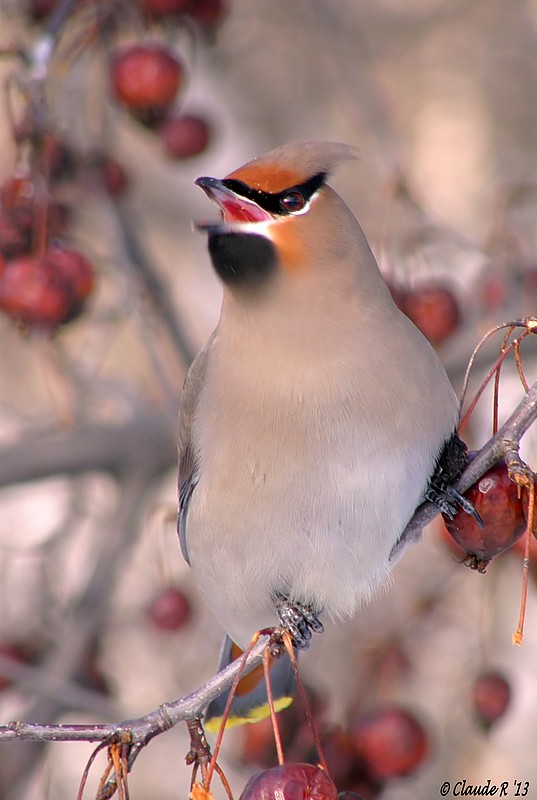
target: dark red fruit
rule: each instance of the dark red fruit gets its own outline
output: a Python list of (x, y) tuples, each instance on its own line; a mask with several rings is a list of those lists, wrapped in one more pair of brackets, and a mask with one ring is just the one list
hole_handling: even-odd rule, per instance
[(76, 251), (58, 249), (49, 250), (42, 256), (26, 255), (7, 262), (0, 278), (0, 309), (13, 319), (26, 326), (53, 330), (61, 324), (70, 321), (80, 312), (83, 301), (93, 288), (93, 269), (88, 261)]
[(162, 630), (171, 631), (177, 631), (183, 628), (189, 621), (191, 617), (191, 605), (185, 594), (180, 590), (176, 588), (170, 587), (154, 598), (147, 609), (147, 613), (154, 626)]
[(200, 25), (206, 29), (213, 29), (219, 25), (228, 12), (228, 3), (224, 0), (190, 0), (188, 4), (188, 12)]
[(68, 287), (73, 303), (78, 303), (86, 299), (94, 288), (94, 272), (92, 264), (81, 254), (76, 251), (59, 248), (51, 248), (46, 253), (44, 257), (53, 270), (56, 276), (64, 286)]
[(29, 7), (29, 11), (35, 20), (40, 20), (47, 16), (55, 7), (58, 4), (58, 0), (31, 0)]
[(404, 312), (421, 331), (432, 344), (441, 344), (456, 330), (459, 325), (461, 317), (458, 305), (452, 291), (444, 286), (431, 284), (420, 286), (406, 292), (402, 306)]
[(70, 306), (69, 292), (55, 279), (51, 270), (42, 258), (31, 256), (22, 256), (7, 263), (0, 282), (0, 309), (17, 322), (33, 327), (53, 329), (68, 317)]
[[(25, 655), (19, 646), (11, 643), (6, 642), (0, 644), (0, 656), (5, 656), (11, 659), (22, 662), (26, 661)], [(3, 691), (12, 685), (12, 680), (0, 672), (0, 691)]]
[(484, 474), (465, 494), (483, 519), (484, 525), (482, 530), (472, 516), (459, 509), (452, 521), (444, 517), (446, 528), (455, 541), (466, 553), (464, 563), (480, 572), (485, 572), (489, 562), (496, 556), (508, 550), (522, 535), (526, 527), (522, 500), (518, 496), (517, 487), (509, 478), (505, 462), (501, 461)]
[(162, 17), (171, 16), (187, 12), (189, 7), (191, 4), (191, 0), (142, 0), (142, 6), (145, 12), (150, 15), (156, 17)]
[(509, 705), (511, 696), (511, 690), (508, 681), (500, 674), (496, 672), (488, 672), (481, 675), (476, 681), (473, 688), (473, 701), (475, 710), (481, 722), (488, 727), (504, 715)]
[(350, 732), (356, 751), (364, 760), (367, 770), (374, 779), (383, 780), (405, 775), (414, 771), (426, 758), (429, 748), (427, 736), (421, 723), (410, 713), (394, 706), (381, 708), (357, 717), (351, 726)]
[(172, 115), (166, 119), (159, 131), (160, 136), (164, 143), (167, 155), (173, 158), (181, 160), (190, 158), (198, 155), (205, 151), (208, 146), (211, 134), (208, 122), (196, 116), (178, 116)]
[(337, 800), (337, 791), (329, 776), (320, 767), (305, 763), (287, 763), (257, 773), (251, 778), (240, 796), (240, 800)]
[(104, 158), (101, 163), (100, 167), (103, 183), (105, 188), (111, 197), (121, 197), (128, 187), (129, 181), (127, 174), (123, 168), (114, 160), (110, 158)]
[(147, 42), (149, 43), (129, 45), (118, 51), (112, 57), (110, 71), (114, 91), (118, 99), (139, 120), (149, 125), (153, 125), (162, 120), (171, 106), (182, 83), (184, 71), (181, 63), (169, 49), (157, 42)]

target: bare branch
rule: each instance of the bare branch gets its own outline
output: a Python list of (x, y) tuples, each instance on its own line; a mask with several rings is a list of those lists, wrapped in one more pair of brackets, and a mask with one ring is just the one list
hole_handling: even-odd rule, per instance
[[(242, 656), (213, 677), (193, 693), (177, 700), (163, 704), (145, 716), (116, 724), (90, 725), (46, 725), (34, 723), (12, 722), (4, 726), (0, 726), (0, 742), (19, 740), (32, 741), (116, 741), (128, 734), (131, 744), (143, 746), (155, 736), (175, 726), (178, 722), (199, 717), (208, 703), (230, 687), (242, 665)], [(269, 637), (261, 637), (246, 660), (243, 672), (247, 674), (262, 662), (264, 650)]]
[[(0, 742), (19, 740), (32, 741), (104, 741), (108, 742), (128, 739), (132, 747), (141, 748), (153, 738), (181, 721), (199, 717), (209, 702), (229, 688), (242, 665), (242, 657), (212, 678), (197, 690), (191, 694), (172, 702), (166, 703), (143, 717), (109, 725), (46, 725), (22, 722), (12, 722), (0, 728)], [(457, 485), (460, 492), (465, 491), (506, 452), (511, 450), (537, 418), (537, 381), (500, 430), (481, 450), (463, 474)], [(404, 534), (409, 540), (418, 539), (423, 527), (439, 513), (437, 507), (425, 502), (416, 512)], [(262, 637), (246, 660), (245, 673), (249, 672), (262, 661), (263, 653), (268, 638)], [(86, 600), (93, 592), (89, 589), (85, 596)], [(400, 550), (396, 545), (394, 555)]]
[(173, 466), (177, 459), (175, 432), (166, 414), (141, 413), (124, 425), (104, 425), (90, 424), (69, 431), (29, 437), (0, 449), (0, 486), (35, 480), (58, 474), (75, 474), (91, 471), (101, 471), (119, 474), (137, 465), (150, 476), (157, 474)]

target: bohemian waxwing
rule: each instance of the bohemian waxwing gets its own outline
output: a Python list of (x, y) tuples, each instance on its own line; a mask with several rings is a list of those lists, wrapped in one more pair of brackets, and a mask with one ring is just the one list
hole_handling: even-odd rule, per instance
[[(306, 647), (312, 631), (322, 631), (320, 616), (338, 619), (351, 615), (389, 575), (392, 550), (401, 551), (401, 534), (425, 494), (449, 510), (443, 490), (457, 477), (465, 463), (465, 448), (455, 435), (459, 404), (438, 356), (425, 338), (394, 303), (361, 228), (347, 206), (325, 181), (338, 164), (355, 156), (353, 148), (337, 143), (312, 141), (289, 144), (251, 161), (222, 180), (204, 177), (196, 182), (221, 209), (223, 222), (206, 226), (212, 263), (224, 286), (219, 325), (190, 368), (183, 391), (179, 425), (180, 489), (179, 531), (182, 551), (210, 608), (227, 634), (220, 666), (240, 655), (258, 629), (280, 625), (288, 628), (298, 648)], [(256, 720), (268, 713), (263, 682), (250, 678), (233, 702), (231, 722)], [(271, 673), (277, 709), (291, 702), (294, 681), (287, 656), (276, 661)], [(214, 728), (226, 702), (221, 698), (209, 706), (208, 728)]]

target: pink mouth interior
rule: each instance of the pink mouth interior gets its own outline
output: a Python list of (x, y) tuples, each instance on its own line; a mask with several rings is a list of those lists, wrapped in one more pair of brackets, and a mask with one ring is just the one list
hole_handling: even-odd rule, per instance
[(272, 219), (269, 214), (254, 204), (242, 202), (238, 199), (225, 198), (218, 201), (223, 211), (225, 222), (260, 222)]

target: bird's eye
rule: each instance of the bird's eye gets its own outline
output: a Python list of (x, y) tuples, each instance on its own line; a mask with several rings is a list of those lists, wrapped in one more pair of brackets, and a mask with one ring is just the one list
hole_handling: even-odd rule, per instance
[(304, 196), (298, 191), (291, 191), (282, 198), (281, 204), (285, 211), (292, 213), (297, 212), (301, 210), (305, 207), (306, 203)]

